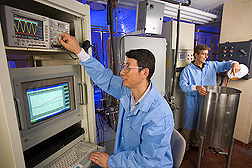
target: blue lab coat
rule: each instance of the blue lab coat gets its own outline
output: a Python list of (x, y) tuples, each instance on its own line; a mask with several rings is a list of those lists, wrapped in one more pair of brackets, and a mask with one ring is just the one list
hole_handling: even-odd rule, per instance
[(142, 101), (136, 106), (134, 110), (130, 112), (130, 89), (124, 87), (121, 78), (112, 74), (111, 70), (105, 68), (96, 60), (92, 56), (89, 59), (81, 63), (92, 79), (99, 87), (116, 98), (120, 100), (119, 114), (117, 130), (114, 148), (114, 152), (110, 157), (108, 163), (110, 168), (143, 167), (145, 168), (150, 167), (173, 167), (173, 162), (170, 143), (170, 139), (174, 128), (174, 123), (172, 111), (166, 101), (162, 96), (155, 88), (153, 84), (151, 90)]
[(184, 119), (184, 128), (191, 130), (196, 130), (200, 108), (202, 96), (199, 94), (197, 90), (192, 90), (192, 85), (199, 86), (216, 86), (217, 84), (216, 77), (216, 73), (223, 72), (228, 70), (232, 68), (232, 63), (231, 61), (225, 62), (209, 61), (205, 61), (207, 62), (202, 70), (195, 66), (192, 62), (187, 66), (184, 68), (180, 76), (180, 83), (179, 83), (181, 90), (184, 92), (185, 96), (185, 100)]

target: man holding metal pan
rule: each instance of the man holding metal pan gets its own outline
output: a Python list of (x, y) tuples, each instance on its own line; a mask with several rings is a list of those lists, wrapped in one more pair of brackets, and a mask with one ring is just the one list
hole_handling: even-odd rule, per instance
[(202, 96), (206, 95), (207, 93), (205, 86), (216, 86), (217, 84), (216, 77), (216, 73), (223, 72), (227, 71), (227, 70), (231, 69), (232, 73), (234, 74), (240, 71), (241, 69), (237, 61), (217, 62), (219, 61), (206, 61), (208, 57), (208, 53), (210, 49), (207, 45), (203, 44), (198, 44), (194, 50), (194, 54), (195, 60), (191, 62), (188, 66), (184, 68), (180, 76), (180, 82), (179, 84), (181, 89), (185, 95), (185, 100), (184, 123), (181, 133), (185, 139), (187, 144), (186, 151), (188, 150), (190, 146), (194, 148), (198, 148), (199, 142), (196, 136), (197, 122), (200, 109), (201, 101)]

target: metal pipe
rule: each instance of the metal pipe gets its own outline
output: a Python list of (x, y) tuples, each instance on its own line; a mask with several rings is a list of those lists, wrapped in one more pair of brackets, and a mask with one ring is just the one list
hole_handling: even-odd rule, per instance
[(115, 75), (115, 57), (116, 57), (114, 44), (114, 40), (113, 25), (113, 11), (112, 0), (108, 0), (107, 7), (108, 8), (107, 11), (108, 12), (107, 15), (107, 24), (109, 25), (110, 29), (110, 33), (111, 37), (110, 42), (111, 40), (111, 51), (113, 52), (111, 52), (113, 60), (112, 62), (113, 72)]
[(176, 50), (174, 62), (173, 73), (173, 77), (171, 90), (170, 101), (173, 96), (174, 92), (175, 85), (174, 87), (175, 83), (176, 69), (177, 59), (178, 53), (179, 41), (180, 25), (180, 5), (179, 5), (177, 17), (177, 33), (176, 46)]
[[(179, 5), (180, 3), (176, 1), (170, 0), (160, 0), (162, 1), (170, 3)], [(188, 0), (188, 3), (181, 3), (182, 6), (189, 6), (191, 4), (191, 0)]]
[(108, 32), (107, 27), (106, 29), (98, 28), (91, 28), (91, 30), (98, 30)]
[(221, 148), (218, 149), (222, 151), (217, 153), (227, 155), (229, 154), (226, 152)]
[(104, 67), (106, 67), (105, 58), (104, 44), (104, 33), (102, 30), (101, 35), (102, 48), (103, 58), (103, 63)]
[(196, 29), (196, 32), (199, 32), (213, 34), (220, 35), (220, 33), (208, 31), (200, 30), (201, 29)]
[(229, 148), (228, 156), (226, 168), (230, 168), (231, 164), (232, 157), (234, 146), (234, 138), (232, 138), (232, 142), (230, 147)]
[(201, 160), (201, 159), (203, 155), (202, 152), (203, 154), (203, 148), (204, 140), (204, 136), (201, 135), (200, 138), (200, 142), (198, 150), (199, 150), (198, 153), (198, 163), (197, 168), (200, 168)]

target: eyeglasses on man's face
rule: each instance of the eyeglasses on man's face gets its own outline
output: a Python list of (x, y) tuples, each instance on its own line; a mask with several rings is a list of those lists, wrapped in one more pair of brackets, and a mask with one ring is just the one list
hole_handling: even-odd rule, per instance
[(138, 69), (136, 68), (141, 69), (143, 69), (143, 67), (132, 67), (127, 64), (129, 63), (124, 63), (120, 64), (120, 70), (122, 71), (123, 68), (126, 73), (127, 73), (131, 70), (129, 69)]

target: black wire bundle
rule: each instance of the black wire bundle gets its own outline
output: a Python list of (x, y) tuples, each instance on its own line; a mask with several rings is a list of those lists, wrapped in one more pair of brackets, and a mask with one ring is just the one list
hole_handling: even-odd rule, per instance
[[(76, 60), (79, 59), (75, 53), (69, 51), (70, 51), (63, 47), (62, 45), (61, 46), (58, 46), (58, 48), (62, 49), (62, 50), (65, 50), (67, 53), (72, 59)], [(71, 54), (72, 54), (76, 56), (74, 57)], [(72, 53), (70, 54), (70, 53)]]

